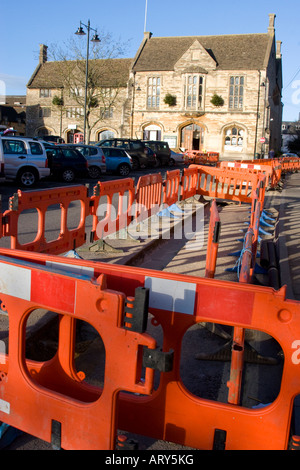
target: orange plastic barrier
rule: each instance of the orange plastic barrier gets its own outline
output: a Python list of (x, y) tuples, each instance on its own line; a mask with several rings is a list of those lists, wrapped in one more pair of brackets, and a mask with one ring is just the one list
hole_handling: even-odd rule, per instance
[(300, 160), (299, 158), (287, 157), (283, 157), (281, 160), (282, 171), (283, 173), (292, 172), (298, 171), (300, 168)]
[(265, 177), (259, 174), (235, 172), (231, 170), (227, 171), (223, 169), (197, 165), (190, 165), (189, 170), (193, 170), (198, 172), (198, 183), (196, 189), (196, 194), (216, 198), (227, 199), (252, 204), (253, 194), (254, 192), (261, 183), (265, 186)]
[(183, 173), (181, 179), (181, 185), (180, 200), (185, 200), (190, 198), (196, 195), (197, 184), (198, 178), (198, 174), (197, 169), (194, 168), (193, 169), (191, 165), (189, 168), (184, 168)]
[(162, 201), (162, 190), (163, 184), (162, 177), (160, 173), (156, 174), (153, 174), (141, 176), (138, 181), (136, 190), (135, 205), (135, 214), (134, 218), (139, 222), (141, 222), (147, 218), (152, 216), (159, 212)]
[[(271, 288), (249, 284), (229, 282), (124, 266), (121, 273), (119, 266), (38, 254), (7, 250), (0, 250), (0, 254), (47, 266), (53, 262), (60, 271), (83, 268), (91, 270), (95, 278), (105, 274), (108, 289), (124, 292), (127, 297), (134, 294), (136, 287), (145, 287), (149, 289), (149, 311), (154, 317), (153, 325), (162, 327), (164, 339), (161, 354), (164, 359), (173, 351), (173, 363), (161, 371), (159, 387), (146, 397), (119, 393), (118, 406), (115, 408), (119, 429), (204, 450), (213, 449), (216, 438), (222, 436), (222, 447), (227, 450), (264, 450), (287, 449), (289, 445), (291, 419), (294, 398), (300, 393), (299, 356), (298, 338), (300, 338), (300, 302), (285, 299), (286, 288), (276, 291)], [(276, 400), (262, 408), (252, 409), (198, 397), (189, 391), (181, 381), (180, 370), (182, 340), (187, 330), (199, 322), (209, 322), (262, 331), (276, 339), (281, 346), (284, 358), (281, 386)], [(94, 286), (90, 283), (90, 295), (86, 296), (79, 315), (90, 322), (89, 314), (95, 310)], [(94, 413), (91, 417), (93, 423), (97, 420), (97, 432), (102, 432), (102, 421), (109, 413), (111, 406), (103, 419)], [(15, 343), (11, 353), (15, 364), (20, 355)], [(27, 385), (29, 377), (27, 371), (22, 378), (16, 372), (16, 378)], [(0, 418), (5, 422), (13, 417), (2, 411)], [(18, 413), (24, 413), (23, 400), (19, 400)], [(73, 426), (73, 440), (77, 439), (77, 426), (81, 424), (80, 419), (76, 423), (76, 433)], [(102, 323), (102, 313), (97, 312), (100, 332)], [(14, 414), (13, 424), (17, 425), (21, 419)], [(8, 382), (2, 380), (0, 386), (4, 390)], [(128, 375), (128, 361), (123, 373)], [(7, 371), (14, 376), (14, 366)], [(113, 350), (109, 347), (106, 354), (111, 355)], [(80, 404), (85, 412), (91, 403), (87, 406)], [(17, 371), (24, 366), (16, 364)], [(64, 406), (65, 414), (69, 412), (68, 407)], [(30, 418), (33, 422), (34, 416), (31, 412)], [(103, 293), (98, 287), (100, 298)], [(36, 303), (25, 306), (35, 307)], [(14, 398), (12, 393), (7, 401)], [(64, 438), (62, 425), (62, 443)], [(114, 318), (114, 325), (119, 324)], [(18, 392), (15, 385), (13, 392)], [(7, 302), (12, 300), (7, 296)]]
[[(0, 411), (0, 420), (65, 450), (87, 450), (114, 449), (117, 430), (118, 406), (118, 394), (120, 390), (146, 395), (152, 393), (154, 370), (147, 367), (145, 375), (141, 376), (142, 364), (141, 349), (148, 348), (151, 352), (156, 346), (155, 340), (142, 332), (133, 331), (132, 316), (133, 307), (126, 307), (124, 294), (107, 289), (104, 274), (96, 278), (90, 273), (75, 273), (73, 263), (68, 273), (56, 269), (57, 265), (40, 266), (24, 256), (23, 262), (1, 255), (0, 265), (1, 277), (1, 300), (7, 310), (9, 321), (9, 355), (1, 354)], [(77, 318), (88, 323), (101, 335), (105, 349), (105, 375), (103, 389), (93, 386), (84, 381), (85, 373), (76, 370), (74, 365), (76, 324)], [(26, 323), (31, 312), (38, 308), (43, 308), (59, 314), (59, 342), (56, 354), (51, 360), (43, 362), (27, 360), (25, 356), (26, 338)], [(130, 305), (135, 300), (130, 297)], [(12, 253), (18, 256), (18, 251)], [(137, 291), (140, 297), (142, 291)]]
[(186, 160), (189, 163), (202, 164), (209, 163), (214, 164), (218, 162), (219, 160), (219, 153), (217, 152), (203, 152), (194, 150), (190, 150), (190, 151), (185, 152)]
[[(102, 239), (127, 227), (130, 223), (132, 219), (132, 208), (135, 198), (135, 189), (133, 180), (130, 177), (125, 179), (103, 182), (99, 182), (94, 188), (94, 193), (90, 201), (90, 213), (93, 217), (91, 237), (91, 241)], [(111, 213), (117, 207), (115, 215)], [(98, 219), (102, 216), (105, 216), (100, 220)], [(117, 198), (117, 205), (116, 203), (115, 198)]]
[(231, 162), (223, 161), (225, 162), (220, 162), (219, 166), (220, 168), (231, 169), (235, 171), (244, 171), (242, 170), (248, 171), (252, 173), (256, 173), (261, 172), (266, 175), (266, 183), (267, 187), (272, 180), (272, 175), (273, 171), (271, 166), (270, 165), (266, 165), (247, 163)]
[[(19, 190), (9, 201), (9, 209), (3, 215), (4, 222), (3, 229), (3, 236), (11, 236), (11, 248), (46, 253), (59, 254), (75, 248), (85, 243), (85, 226), (86, 218), (89, 213), (89, 199), (86, 186), (70, 186), (44, 190), (23, 192)], [(22, 212), (29, 209), (36, 209), (38, 216), (38, 224), (36, 238), (31, 242), (21, 244), (19, 241), (19, 233), (18, 224), (19, 218)], [(58, 238), (47, 242), (45, 235), (45, 225), (46, 213), (49, 206), (59, 204), (61, 211), (60, 232)], [(80, 201), (80, 220), (77, 228), (73, 229), (69, 229), (67, 224), (68, 210), (71, 204), (76, 201)]]
[(220, 231), (221, 227), (221, 223), (216, 201), (214, 199), (211, 204), (210, 213), (210, 217), (209, 228), (207, 249), (206, 262), (205, 277), (209, 278), (213, 278), (215, 273), (218, 250)]
[(165, 180), (163, 183), (163, 203), (168, 205), (169, 206), (178, 202), (179, 198), (179, 191), (180, 183), (181, 179), (180, 170), (173, 170), (171, 171), (167, 171)]
[(259, 159), (255, 160), (243, 160), (241, 163), (246, 164), (265, 165), (271, 166), (272, 170), (272, 174), (270, 182), (270, 184), (272, 188), (276, 188), (280, 182), (282, 169), (281, 162), (279, 159)]

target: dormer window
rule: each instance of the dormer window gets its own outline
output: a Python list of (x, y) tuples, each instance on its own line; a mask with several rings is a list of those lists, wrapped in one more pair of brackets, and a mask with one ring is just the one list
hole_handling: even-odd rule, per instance
[(184, 109), (189, 110), (193, 110), (195, 111), (203, 109), (203, 89), (204, 81), (203, 76), (196, 74), (188, 74), (184, 76), (183, 94), (184, 98)]

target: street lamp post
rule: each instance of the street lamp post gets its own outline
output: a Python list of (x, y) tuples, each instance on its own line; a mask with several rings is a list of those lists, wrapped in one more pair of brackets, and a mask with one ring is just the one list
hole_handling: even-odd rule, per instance
[(83, 36), (86, 35), (84, 31), (82, 26), (84, 26), (87, 30), (87, 43), (86, 61), (85, 82), (85, 94), (84, 115), (84, 143), (86, 143), (86, 124), (87, 108), (87, 104), (88, 82), (88, 73), (89, 53), (90, 31), (92, 29), (95, 33), (90, 41), (94, 43), (99, 43), (100, 41), (99, 36), (98, 38), (97, 30), (91, 28), (90, 24), (90, 20), (88, 20), (88, 24), (86, 25), (80, 21), (80, 26), (76, 32), (74, 33), (79, 36)]

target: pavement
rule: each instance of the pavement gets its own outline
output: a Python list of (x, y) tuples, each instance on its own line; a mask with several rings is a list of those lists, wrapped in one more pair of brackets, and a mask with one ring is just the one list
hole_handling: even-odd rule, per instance
[[(142, 224), (132, 230), (129, 237), (122, 233), (120, 238), (110, 238), (103, 244), (97, 243), (93, 245), (87, 244), (76, 250), (76, 254), (85, 259), (110, 263), (135, 266), (203, 277), (205, 272), (206, 247), (209, 215), (209, 200), (204, 204), (193, 199), (184, 204), (179, 203), (178, 207), (184, 212), (185, 224), (188, 228), (183, 237), (174, 237), (178, 226), (182, 224), (182, 217), (180, 213), (172, 212), (170, 217), (153, 217), (151, 224)], [(270, 210), (277, 219), (273, 229), (269, 229), (270, 237), (276, 239), (276, 247), (279, 259), (280, 285), (287, 285), (287, 298), (300, 301), (300, 172), (285, 176), (282, 190), (266, 192), (265, 208)], [(228, 201), (219, 201), (219, 211), (221, 219), (221, 232), (215, 278), (238, 282), (237, 274), (234, 269), (238, 258), (232, 254), (240, 250), (249, 218), (249, 207), (243, 204), (239, 205)], [(228, 371), (228, 363), (218, 367), (209, 362), (202, 364), (200, 381), (195, 379), (195, 369), (199, 374), (199, 362), (195, 361), (189, 368), (185, 368), (182, 377), (184, 383), (195, 395), (200, 394), (206, 398), (211, 398), (226, 402), (228, 391), (225, 378)], [(265, 365), (259, 380), (248, 380), (248, 388), (243, 399), (243, 406), (253, 407), (258, 404), (265, 404), (275, 399), (280, 390), (280, 376), (282, 364), (275, 369)], [(51, 445), (24, 434), (7, 447), (7, 450), (52, 450)], [(152, 449), (177, 449), (170, 443), (143, 440), (141, 448)], [(295, 402), (295, 415), (297, 432), (300, 436), (300, 405), (297, 398)], [(187, 346), (186, 357), (195, 356), (194, 349), (199, 342), (199, 336)], [(264, 273), (256, 275), (255, 282), (266, 285), (270, 282), (269, 277)], [(205, 327), (196, 333), (209, 341), (211, 333)], [(247, 369), (248, 379), (252, 373), (256, 374), (257, 363)], [(257, 345), (259, 341), (252, 337), (249, 343)], [(220, 341), (219, 335), (214, 335), (215, 340)], [(152, 238), (148, 237), (150, 227)], [(92, 362), (88, 364), (92, 369)]]

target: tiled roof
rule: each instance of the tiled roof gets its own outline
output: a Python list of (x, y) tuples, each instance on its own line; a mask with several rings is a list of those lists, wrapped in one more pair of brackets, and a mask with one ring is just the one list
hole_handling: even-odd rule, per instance
[(138, 72), (147, 71), (162, 71), (173, 70), (176, 63), (196, 40), (201, 44), (216, 62), (218, 69), (226, 70), (241, 69), (262, 69), (266, 52), (270, 38), (270, 34), (243, 34), (241, 35), (199, 36), (181, 37), (151, 37), (146, 43), (135, 65), (134, 70)]
[[(126, 86), (129, 78), (129, 74), (133, 59), (101, 59), (97, 60), (89, 60), (89, 69), (91, 73), (95, 72), (97, 76), (98, 85), (103, 87)], [(57, 88), (62, 87), (66, 79), (67, 73), (72, 73), (76, 74), (77, 61), (50, 61), (39, 65), (32, 76), (27, 85), (30, 88)], [(79, 68), (85, 72), (85, 62), (81, 62), (82, 67)]]

